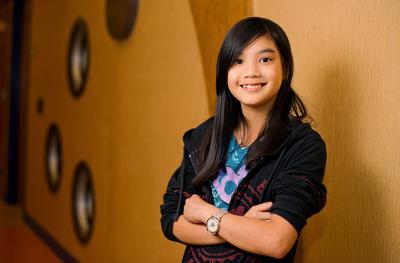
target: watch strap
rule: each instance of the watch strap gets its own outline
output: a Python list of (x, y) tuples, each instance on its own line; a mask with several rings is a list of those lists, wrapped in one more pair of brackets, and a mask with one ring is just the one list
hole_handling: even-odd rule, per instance
[(219, 210), (216, 214), (212, 215), (219, 220), (217, 221), (220, 221), (222, 217), (228, 213), (229, 212), (223, 209), (219, 209)]

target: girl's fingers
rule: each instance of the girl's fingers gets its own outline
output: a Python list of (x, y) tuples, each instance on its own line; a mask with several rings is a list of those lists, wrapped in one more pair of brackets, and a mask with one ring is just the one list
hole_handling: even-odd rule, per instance
[(271, 213), (267, 212), (268, 211), (270, 210), (273, 204), (272, 202), (265, 202), (251, 207), (246, 213), (244, 216), (257, 219), (270, 219), (270, 217)]
[(273, 203), (271, 202), (264, 202), (266, 203), (262, 203), (253, 207), (254, 208), (258, 211), (266, 211), (270, 209), (272, 207)]
[(270, 220), (272, 218), (272, 214), (268, 212), (261, 212), (257, 214), (257, 219), (264, 220)]

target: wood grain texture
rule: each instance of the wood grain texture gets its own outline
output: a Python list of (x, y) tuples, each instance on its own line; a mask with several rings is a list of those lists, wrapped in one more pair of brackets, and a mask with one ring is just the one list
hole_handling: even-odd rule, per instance
[(325, 180), (328, 190), (328, 203), (323, 212), (312, 218), (303, 233), (299, 262), (311, 263), (356, 262), (399, 262), (400, 252), (400, 214), (397, 198), (400, 193), (399, 161), (400, 157), (400, 114), (397, 103), (400, 99), (399, 83), (400, 61), (400, 1), (361, 1), (357, 0), (319, 1), (310, 0), (304, 1), (293, 0), (288, 2), (255, 0), (253, 3), (255, 15), (264, 16), (273, 20), (282, 26), (288, 35), (293, 48), (295, 65), (294, 87), (304, 99), (316, 121), (316, 128), (326, 141), (328, 150), (328, 160)]
[[(209, 112), (199, 49), (189, 3), (183, 0), (156, 0), (140, 1), (138, 17), (134, 31), (128, 40), (122, 42), (113, 40), (108, 34), (105, 19), (104, 1), (88, 0), (70, 0), (66, 1), (34, 1), (32, 19), (32, 52), (30, 74), (28, 158), (26, 204), (27, 212), (70, 253), (82, 262), (178, 262), (182, 256), (183, 246), (166, 240), (161, 232), (159, 207), (169, 178), (180, 162), (182, 155), (182, 136), (184, 131), (195, 126), (208, 117)], [(85, 247), (80, 244), (74, 232), (71, 213), (71, 191), (72, 177), (75, 167), (81, 159), (87, 162), (93, 175), (96, 207), (95, 227), (91, 241)], [(70, 30), (77, 17), (82, 17), (88, 22), (90, 43), (90, 66), (87, 85), (82, 97), (77, 100), (71, 96), (67, 85), (66, 60)], [(57, 194), (51, 194), (46, 184), (44, 169), (45, 136), (50, 122), (58, 122), (61, 132), (63, 147), (63, 166), (61, 187)], [(36, 100), (39, 96), (44, 98), (44, 112), (41, 116), (36, 113)]]
[(215, 109), (216, 91), (215, 82), (216, 84), (216, 63), (219, 49), (226, 34), (233, 25), (241, 19), (252, 15), (252, 1), (242, 0), (221, 0), (217, 1), (211, 0), (190, 0), (190, 4), (194, 22), (196, 29), (197, 37), (201, 53), (203, 70), (206, 86), (210, 112), (214, 113)]

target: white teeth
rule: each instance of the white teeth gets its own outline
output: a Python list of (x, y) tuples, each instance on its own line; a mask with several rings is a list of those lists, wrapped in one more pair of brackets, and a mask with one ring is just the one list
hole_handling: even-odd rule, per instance
[(241, 86), (246, 89), (256, 89), (261, 87), (263, 85), (261, 84), (253, 84), (255, 85), (251, 84), (245, 84)]

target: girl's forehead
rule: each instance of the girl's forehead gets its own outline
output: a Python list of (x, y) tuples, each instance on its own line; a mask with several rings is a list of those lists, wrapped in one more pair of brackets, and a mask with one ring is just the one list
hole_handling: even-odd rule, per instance
[(241, 53), (244, 54), (253, 54), (270, 52), (271, 53), (279, 53), (274, 40), (268, 36), (264, 35), (262, 35), (251, 42), (247, 47), (243, 49)]

